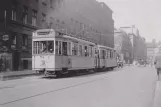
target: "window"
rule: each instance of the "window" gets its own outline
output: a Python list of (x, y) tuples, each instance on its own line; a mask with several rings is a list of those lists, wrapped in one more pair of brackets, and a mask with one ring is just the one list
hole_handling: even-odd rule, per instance
[(59, 53), (57, 54), (62, 55), (62, 42), (60, 40), (58, 43), (59, 49)]
[(56, 55), (58, 55), (59, 48), (58, 47), (58, 41), (56, 41)]
[(48, 41), (48, 45), (47, 43), (48, 47), (48, 52), (50, 53), (54, 53), (54, 41)]
[(24, 6), (23, 9), (23, 17), (22, 17), (24, 25), (25, 24), (27, 24), (28, 16), (28, 7)]
[(63, 42), (62, 47), (62, 51), (63, 55), (67, 55), (67, 42)]
[(36, 26), (37, 18), (37, 12), (38, 11), (34, 10), (32, 12), (32, 26)]
[(78, 55), (78, 44), (77, 43), (73, 43), (72, 46), (72, 55), (76, 55), (74, 56)]
[(89, 53), (92, 58), (93, 54), (93, 47), (91, 45), (89, 48), (90, 52), (91, 53)]
[(50, 8), (53, 8), (53, 0), (50, 0)]
[(28, 35), (23, 34), (22, 37), (22, 46), (23, 46), (27, 47), (28, 43)]
[(42, 14), (42, 21), (45, 21), (46, 20), (46, 16), (43, 12)]
[(16, 21), (16, 10), (14, 6), (12, 9), (12, 20)]
[(11, 36), (12, 45), (16, 45), (16, 33), (12, 33), (14, 34)]
[(71, 55), (71, 44), (72, 43), (68, 42), (68, 55)]
[(34, 47), (33, 45), (34, 48), (33, 53), (35, 54), (39, 54), (50, 53), (54, 53), (54, 41), (34, 41)]
[(86, 58), (88, 55), (88, 47), (86, 46), (84, 46), (84, 50)]
[(110, 56), (111, 60), (113, 57), (113, 53), (114, 52), (110, 51)]
[(79, 45), (79, 56), (82, 56), (82, 45)]

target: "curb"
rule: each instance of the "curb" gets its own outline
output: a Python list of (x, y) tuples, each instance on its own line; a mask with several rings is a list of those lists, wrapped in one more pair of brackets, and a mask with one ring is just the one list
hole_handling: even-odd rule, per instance
[(28, 74), (16, 75), (7, 75), (9, 76), (0, 75), (0, 81), (10, 80), (11, 79), (23, 77), (32, 76), (39, 76), (43, 74), (33, 73), (32, 74)]

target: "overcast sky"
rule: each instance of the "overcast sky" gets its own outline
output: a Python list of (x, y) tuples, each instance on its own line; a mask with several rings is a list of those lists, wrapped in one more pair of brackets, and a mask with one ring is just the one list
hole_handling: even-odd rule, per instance
[(140, 35), (146, 38), (146, 41), (150, 41), (154, 38), (158, 41), (160, 40), (161, 42), (161, 0), (97, 0), (100, 1), (104, 1), (113, 11), (113, 18), (115, 22), (115, 27), (117, 28), (123, 26), (127, 26), (134, 25), (139, 29)]

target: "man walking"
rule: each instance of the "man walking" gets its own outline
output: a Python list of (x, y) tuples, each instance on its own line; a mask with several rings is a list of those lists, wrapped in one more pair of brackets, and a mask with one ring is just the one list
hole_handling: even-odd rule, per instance
[(157, 68), (158, 81), (159, 79), (159, 75), (161, 71), (161, 53), (160, 53), (156, 55), (155, 58), (154, 62), (155, 66), (156, 70)]

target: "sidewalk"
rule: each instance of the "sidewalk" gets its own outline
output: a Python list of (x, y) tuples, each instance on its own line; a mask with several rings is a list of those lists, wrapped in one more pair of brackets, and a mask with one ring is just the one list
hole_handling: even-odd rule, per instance
[(22, 71), (14, 71), (4, 72), (0, 73), (0, 81), (3, 80), (5, 80), (7, 78), (11, 78), (23, 76), (35, 75), (39, 75), (35, 72), (37, 71), (28, 70), (24, 70)]
[(161, 107), (161, 81), (157, 81), (156, 85), (155, 94), (154, 100), (153, 107)]

